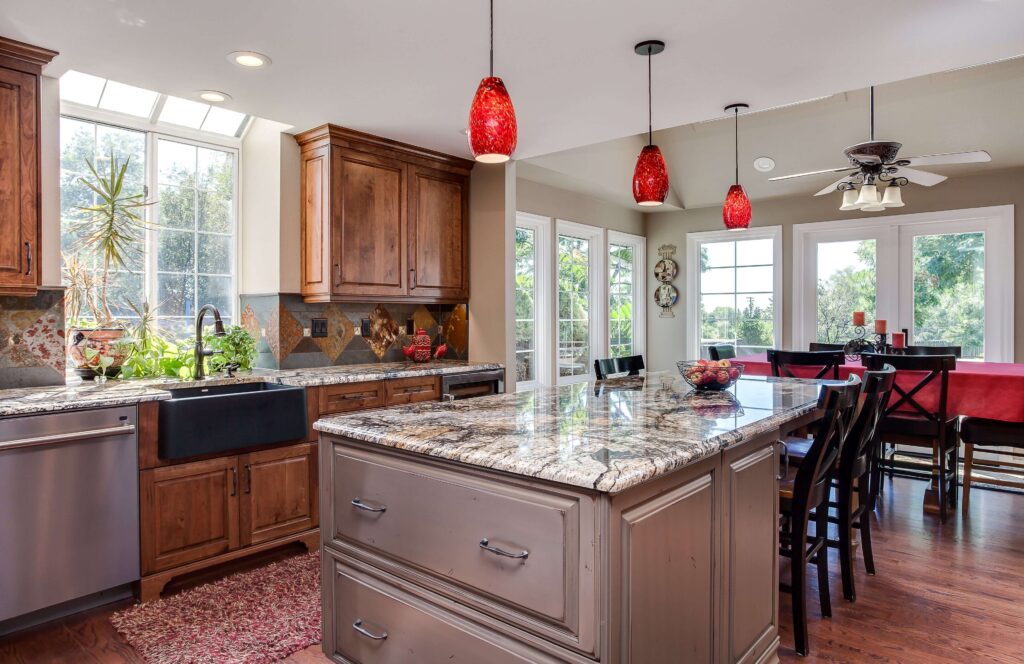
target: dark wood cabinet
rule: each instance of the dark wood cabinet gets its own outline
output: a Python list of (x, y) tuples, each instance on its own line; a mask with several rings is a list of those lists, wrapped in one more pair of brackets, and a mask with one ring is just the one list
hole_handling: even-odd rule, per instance
[(257, 544), (315, 528), (319, 521), (317, 467), (317, 443), (306, 443), (256, 452), (239, 457), (241, 490), (240, 516), (241, 546)]
[(0, 37), (0, 294), (33, 295), (41, 283), (40, 243), (41, 231), (40, 186), (40, 84), (41, 68), (55, 56), (55, 52)]
[(331, 125), (325, 125), (296, 136), (302, 150), (301, 292), (307, 302), (387, 300), (457, 302), (468, 299), (468, 210), (471, 161)]

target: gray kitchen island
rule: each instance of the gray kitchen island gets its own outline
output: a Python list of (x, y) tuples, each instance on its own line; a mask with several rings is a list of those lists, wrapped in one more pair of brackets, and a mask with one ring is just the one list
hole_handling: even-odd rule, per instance
[(636, 377), (327, 418), (319, 420), (324, 623), (323, 651), (339, 662), (777, 662), (778, 515), (776, 442), (781, 432), (814, 418), (820, 385), (812, 381), (744, 378), (726, 393), (695, 393), (675, 374), (655, 373)]

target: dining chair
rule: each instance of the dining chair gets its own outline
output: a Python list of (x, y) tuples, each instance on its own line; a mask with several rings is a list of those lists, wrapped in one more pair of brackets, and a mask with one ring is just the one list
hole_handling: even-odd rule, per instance
[[(872, 504), (881, 488), (881, 474), (886, 471), (891, 475), (897, 469), (906, 475), (929, 477), (938, 490), (940, 520), (946, 522), (949, 506), (957, 503), (956, 491), (958, 480), (957, 450), (958, 446), (958, 416), (948, 414), (949, 372), (956, 369), (956, 357), (952, 355), (896, 355), (864, 353), (861, 360), (868, 371), (878, 371), (888, 364), (900, 372), (913, 372), (914, 384), (908, 387), (896, 383), (881, 425), (879, 447), (871, 484)], [(919, 465), (895, 458), (897, 444), (930, 448), (932, 452), (931, 470), (922, 473)], [(919, 399), (924, 388), (933, 389), (936, 382), (938, 394), (926, 407)]]
[(904, 350), (904, 355), (952, 355), (959, 359), (962, 357), (962, 346), (935, 346), (907, 345)]
[(834, 351), (841, 351), (845, 349), (845, 344), (809, 342), (809, 352)]
[[(960, 438), (965, 443), (962, 506), (962, 513), (965, 518), (969, 515), (969, 500), (973, 473), (977, 470), (989, 471), (1013, 477), (1013, 479), (988, 476), (984, 478), (983, 483), (1024, 489), (1024, 455), (1019, 450), (1024, 448), (1024, 423), (1012, 422), (968, 416), (960, 422)], [(996, 458), (983, 457), (976, 457), (979, 452)], [(1006, 447), (1015, 448), (1015, 451), (1006, 451)]]
[(845, 356), (843, 352), (834, 350), (810, 352), (769, 349), (766, 354), (772, 369), (772, 375), (778, 377), (798, 377), (792, 372), (791, 367), (799, 366), (820, 368), (814, 377), (815, 379), (830, 378), (839, 381), (839, 367), (845, 363)]
[(724, 359), (731, 359), (736, 357), (736, 350), (734, 345), (728, 344), (716, 344), (708, 347), (709, 358), (716, 361)]
[(612, 375), (617, 374), (624, 374), (630, 376), (634, 376), (639, 375), (640, 370), (645, 369), (644, 361), (642, 355), (635, 355), (622, 357), (602, 359), (595, 359), (594, 364), (595, 376), (597, 380), (603, 380)]
[[(845, 383), (821, 387), (818, 404), (821, 417), (813, 441), (800, 465), (792, 469), (786, 462), (779, 484), (780, 516), (780, 555), (791, 561), (791, 580), (789, 584), (780, 583), (780, 590), (791, 593), (795, 649), (802, 655), (808, 655), (806, 584), (807, 564), (814, 563), (817, 569), (819, 601), (823, 618), (831, 616), (828, 574), (828, 502), (836, 465), (855, 409), (860, 388), (860, 379), (854, 375)], [(812, 520), (815, 524), (814, 533), (809, 533), (808, 527)]]

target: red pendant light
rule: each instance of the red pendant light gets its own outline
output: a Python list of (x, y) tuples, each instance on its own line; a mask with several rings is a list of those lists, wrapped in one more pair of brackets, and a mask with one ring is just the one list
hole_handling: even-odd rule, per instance
[(649, 116), (649, 138), (648, 145), (644, 147), (638, 157), (633, 176), (632, 186), (634, 198), (637, 204), (643, 206), (658, 206), (663, 204), (669, 190), (669, 178), (666, 163), (660, 149), (653, 144), (652, 115), (651, 56), (663, 52), (665, 43), (655, 39), (637, 43), (634, 49), (638, 55), (647, 56), (648, 60)]
[(738, 114), (741, 109), (748, 109), (749, 105), (742, 103), (728, 105), (725, 110), (734, 112), (735, 150), (735, 182), (729, 189), (722, 210), (724, 224), (727, 230), (734, 231), (744, 230), (749, 227), (752, 211), (750, 202), (739, 182), (738, 173)]
[(501, 163), (509, 160), (517, 145), (517, 124), (512, 100), (501, 78), (493, 75), (493, 27), (494, 7), (491, 0), (490, 5), (490, 75), (481, 80), (470, 109), (467, 133), (471, 149), (476, 160), (485, 163)]

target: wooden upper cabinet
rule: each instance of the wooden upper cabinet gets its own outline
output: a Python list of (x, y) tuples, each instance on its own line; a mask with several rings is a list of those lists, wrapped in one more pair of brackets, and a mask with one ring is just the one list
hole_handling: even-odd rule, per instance
[(41, 229), (40, 188), (40, 113), (39, 104), (41, 68), (55, 56), (54, 52), (0, 37), (0, 294), (33, 295), (41, 283), (40, 245)]
[(468, 298), (468, 221), (469, 175), (473, 162), (329, 124), (297, 135), (302, 152), (301, 292), (307, 301), (389, 301), (458, 302)]

